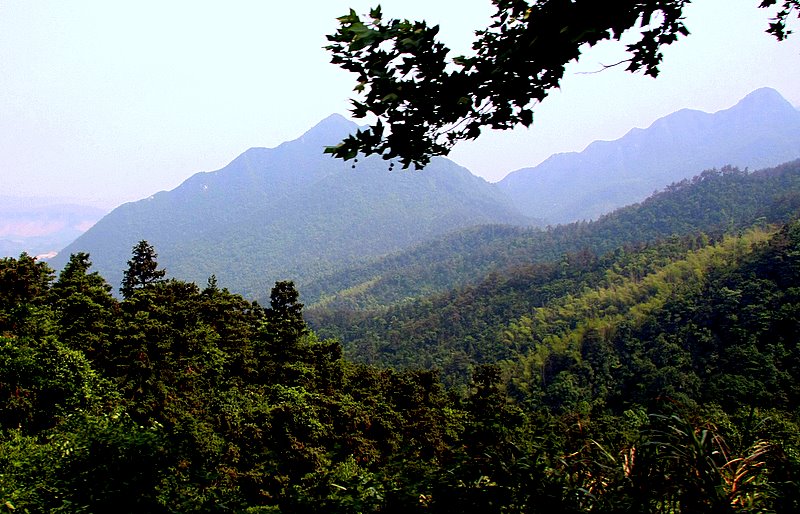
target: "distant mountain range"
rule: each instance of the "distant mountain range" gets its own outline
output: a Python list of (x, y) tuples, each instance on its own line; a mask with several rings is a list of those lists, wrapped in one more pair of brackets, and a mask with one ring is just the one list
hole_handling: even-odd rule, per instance
[(536, 167), (522, 169), (511, 173), (498, 183), (522, 213), (532, 217), (542, 218), (553, 224), (596, 218), (619, 207), (640, 201), (669, 184), (693, 176), (706, 169), (728, 165), (756, 169), (772, 166), (800, 157), (800, 113), (775, 90), (765, 87), (751, 93), (732, 108), (711, 114), (687, 109), (679, 111), (658, 120), (646, 129), (634, 129), (620, 139), (613, 141), (596, 141), (579, 153), (567, 153), (554, 155)]
[(761, 168), (800, 157), (800, 113), (771, 88), (751, 93), (733, 108), (712, 114), (684, 109), (657, 121), (647, 129), (635, 129), (617, 141), (592, 143), (584, 152), (555, 155), (537, 167), (515, 171), (497, 184), (490, 184), (447, 159), (435, 159), (424, 171), (390, 170), (387, 162), (371, 156), (352, 165), (322, 154), (323, 146), (335, 144), (358, 127), (340, 116), (331, 115), (299, 138), (271, 149), (251, 148), (221, 170), (193, 175), (176, 189), (118, 207), (68, 246), (50, 262), (57, 268), (63, 265), (71, 252), (89, 251), (96, 269), (115, 286), (119, 284), (132, 248), (142, 238), (154, 245), (167, 275), (203, 284), (213, 273), (220, 285), (253, 298), (263, 298), (275, 280), (291, 279), (324, 295), (315, 285), (318, 279), (459, 230), (480, 225), (543, 225), (595, 218), (614, 209), (643, 200), (654, 191), (708, 169), (729, 164), (741, 167)]
[(89, 206), (72, 204), (45, 198), (25, 197), (7, 197), (0, 197), (0, 257), (6, 256), (15, 257), (24, 252), (34, 256), (46, 256), (54, 254), (59, 250), (73, 241), (107, 213), (107, 210)]
[(219, 171), (195, 174), (176, 189), (120, 206), (62, 251), (52, 264), (60, 267), (72, 252), (88, 251), (97, 270), (113, 284), (118, 285), (133, 245), (144, 238), (154, 246), (169, 275), (203, 284), (211, 274), (216, 275), (220, 285), (253, 297), (264, 296), (276, 279), (291, 279), (301, 282), (358, 261), (392, 252), (456, 229), (488, 223), (528, 224), (499, 189), (447, 159), (436, 159), (422, 172), (397, 169), (390, 171), (388, 163), (378, 158), (360, 159), (354, 166), (323, 154), (323, 146), (335, 144), (358, 126), (338, 115), (330, 116), (298, 139), (271, 149), (251, 148)]

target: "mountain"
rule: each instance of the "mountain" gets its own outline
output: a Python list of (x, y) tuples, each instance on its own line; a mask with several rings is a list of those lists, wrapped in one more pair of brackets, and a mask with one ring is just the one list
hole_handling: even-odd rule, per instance
[(389, 168), (389, 163), (378, 158), (365, 158), (352, 165), (322, 154), (323, 146), (336, 143), (358, 127), (337, 114), (327, 118), (299, 138), (271, 149), (251, 148), (221, 170), (194, 175), (172, 191), (157, 193), (149, 198), (118, 207), (63, 251), (53, 262), (56, 267), (63, 264), (71, 252), (88, 251), (97, 270), (113, 284), (118, 284), (133, 245), (144, 238), (155, 247), (161, 264), (171, 276), (203, 284), (214, 273), (220, 285), (252, 297), (263, 296), (275, 280), (290, 279), (300, 282), (366, 258), (386, 254), (456, 229), (484, 223), (528, 223), (497, 188), (447, 159), (436, 159), (423, 173)]
[[(542, 333), (546, 324), (566, 330), (576, 328), (557, 308), (538, 318), (531, 314), (556, 299), (571, 301), (581, 297), (585, 313), (632, 316), (630, 301), (644, 305), (655, 291), (643, 279), (668, 263), (692, 257), (692, 252), (716, 244), (741, 252), (734, 240), (747, 230), (770, 231), (772, 225), (790, 223), (800, 215), (800, 160), (769, 169), (749, 173), (733, 168), (704, 173), (691, 181), (684, 181), (638, 204), (607, 214), (596, 221), (575, 223), (545, 230), (466, 231), (462, 237), (482, 240), (468, 252), (454, 244), (448, 253), (446, 243), (456, 241), (455, 235), (422, 246), (371, 265), (372, 277), (361, 267), (326, 282), (343, 288), (337, 294), (319, 284), (308, 291), (327, 291), (305, 313), (318, 335), (341, 340), (347, 355), (357, 360), (391, 366), (438, 367), (444, 374), (465, 378), (469, 364), (495, 362), (513, 357), (515, 352), (531, 350), (532, 333)], [(688, 263), (671, 270), (659, 280), (677, 284), (693, 278)], [(768, 298), (770, 289), (765, 287), (753, 293)], [(790, 276), (797, 271), (787, 264), (784, 274)], [(586, 294), (595, 288), (605, 289), (603, 294)], [(624, 288), (616, 279), (629, 281)], [(348, 277), (362, 282), (345, 282)], [(448, 278), (452, 287), (444, 287)]]
[(646, 129), (633, 129), (619, 140), (594, 142), (581, 152), (554, 155), (536, 167), (522, 169), (511, 173), (498, 183), (499, 187), (511, 197), (517, 207), (526, 215), (544, 219), (553, 224), (595, 218), (618, 207), (641, 201), (654, 191), (686, 178), (690, 178), (702, 170), (727, 165), (756, 169), (772, 166), (800, 157), (800, 113), (775, 90), (765, 88), (754, 91), (732, 108), (711, 114), (687, 109), (679, 111), (658, 120)]
[(565, 254), (586, 250), (601, 255), (626, 245), (649, 243), (672, 236), (687, 236), (701, 231), (710, 234), (748, 227), (757, 222), (784, 223), (800, 214), (800, 159), (776, 167), (750, 173), (730, 167), (715, 171), (709, 170), (691, 180), (682, 181), (640, 203), (621, 208), (592, 222), (577, 222), (545, 229), (491, 226), (475, 227), (447, 235), (386, 257), (338, 271), (308, 284), (301, 289), (304, 303), (310, 306), (312, 315), (321, 310), (338, 311), (377, 310), (482, 281), (487, 277), (528, 266), (557, 261)]
[(13, 197), (5, 196), (0, 198), (0, 256), (15, 257), (24, 252), (34, 256), (53, 254), (78, 237), (106, 214), (107, 210), (95, 207), (64, 202), (57, 199), (30, 197)]

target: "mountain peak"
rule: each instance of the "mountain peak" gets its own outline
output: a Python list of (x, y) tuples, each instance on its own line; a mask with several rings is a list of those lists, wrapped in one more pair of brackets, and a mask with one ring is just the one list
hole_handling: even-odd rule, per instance
[(732, 107), (712, 113), (684, 109), (659, 119), (646, 129), (632, 131), (616, 141), (591, 143), (583, 152), (563, 155), (547, 160), (535, 168), (522, 169), (508, 175), (499, 184), (512, 198), (519, 209), (531, 217), (544, 218), (552, 222), (570, 222), (582, 219), (591, 219), (620, 206), (643, 200), (653, 191), (691, 177), (703, 170), (728, 164), (744, 168), (765, 168), (800, 157), (800, 114), (773, 88), (761, 88), (750, 93)]
[(756, 100), (771, 99), (783, 99), (782, 95), (776, 90), (770, 87), (763, 87), (753, 91), (745, 96), (739, 103)]
[(752, 92), (747, 95), (731, 109), (759, 112), (782, 110), (795, 110), (792, 106), (779, 92), (772, 88), (768, 87), (763, 87)]
[(328, 146), (336, 144), (349, 134), (353, 132), (358, 128), (357, 124), (347, 119), (340, 114), (334, 113), (325, 118), (303, 134), (298, 140), (302, 143), (323, 146)]

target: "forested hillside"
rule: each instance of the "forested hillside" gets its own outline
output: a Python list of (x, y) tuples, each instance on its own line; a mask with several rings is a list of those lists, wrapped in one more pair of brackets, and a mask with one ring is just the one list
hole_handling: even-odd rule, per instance
[(783, 409), (797, 402), (797, 347), (800, 269), (800, 223), (794, 222), (773, 233), (757, 229), (736, 237), (728, 237), (716, 244), (688, 252), (685, 256), (640, 276), (625, 267), (607, 269), (602, 284), (574, 295), (565, 295), (508, 323), (501, 335), (503, 343), (520, 348), (518, 361), (508, 363), (507, 372), (513, 388), (526, 401), (567, 411), (595, 403), (616, 410), (639, 404), (652, 407), (661, 394), (688, 404), (717, 404), (728, 413), (746, 404), (755, 409)]
[(554, 266), (533, 266), (528, 275), (540, 280), (538, 307), (508, 317), (491, 365), (473, 367), (463, 387), (446, 388), (436, 371), (377, 368), (344, 359), (338, 342), (319, 338), (306, 326), (296, 290), (290, 282), (276, 282), (266, 309), (218, 287), (213, 276), (205, 288), (162, 277), (149, 244), (137, 244), (125, 275), (128, 288), (121, 302), (109, 294), (110, 286), (90, 268), (89, 256), (76, 253), (56, 279), (48, 266), (25, 255), (0, 260), (0, 506), (7, 511), (36, 512), (587, 512), (792, 512), (800, 508), (798, 399), (800, 315), (800, 223), (766, 227), (714, 239), (685, 237), (597, 259), (585, 253), (566, 257)]
[[(336, 2), (297, 5), (275, 2), (149, 9), (73, 5), (59, 13), (55, 3), (2, 10), (0, 56), (5, 72), (0, 126), (7, 134), (10, 192), (68, 189), (82, 197), (112, 187), (127, 199), (143, 184), (175, 184), (175, 175), (155, 167), (217, 158), (232, 141), (256, 139), (298, 123), (339, 94), (341, 81), (315, 66), (324, 49), (338, 70), (354, 74), (350, 113), (370, 124), (359, 127), (337, 114), (275, 148), (250, 148), (216, 171), (196, 173), (175, 188), (117, 207), (57, 254), (0, 256), (0, 514), (318, 514), (800, 514), (800, 111), (770, 88), (756, 90), (732, 108), (712, 114), (683, 109), (613, 142), (596, 141), (580, 153), (558, 155), (492, 184), (445, 157), (457, 143), (501, 130), (536, 126), (537, 141), (461, 153), (490, 168), (548, 149), (551, 133), (566, 147), (581, 133), (644, 117), (677, 101), (708, 103), (765, 82), (791, 88), (784, 52), (760, 45), (746, 33), (754, 20), (782, 43), (800, 22), (800, 0), (752, 0), (758, 20), (721, 1), (702, 14), (691, 0), (492, 0), (489, 6), (438, 4), (433, 17), (459, 17), (451, 33), (470, 48), (465, 55), (444, 41), (451, 27), (393, 17), (395, 9), (423, 10), (424, 2), (401, 1), (341, 15), (322, 49), (319, 28)], [(579, 99), (581, 76), (598, 67), (590, 62), (614, 47), (620, 56), (598, 66), (666, 79), (665, 89), (632, 91), (615, 74)], [(60, 221), (71, 231), (82, 231), (87, 211), (80, 209)], [(666, 50), (707, 25), (695, 48)], [(12, 207), (0, 238), (26, 223)], [(543, 101), (563, 87), (553, 111), (540, 110)], [(706, 96), (708, 83), (727, 93)]]
[(0, 510), (27, 512), (328, 512), (643, 513), (793, 512), (800, 509), (800, 397), (796, 390), (800, 369), (800, 220), (800, 160), (751, 174), (728, 166), (673, 185), (646, 201), (589, 222), (538, 230), (495, 225), (473, 228), (329, 278), (303, 296), (315, 300), (307, 325), (300, 292), (291, 281), (277, 281), (263, 305), (227, 291), (211, 273), (204, 288), (168, 277), (147, 240), (135, 244), (121, 281), (121, 300), (83, 252), (74, 253), (59, 274), (27, 254), (0, 260)]
[(357, 360), (389, 366), (440, 368), (447, 380), (457, 382), (466, 380), (472, 367), (477, 364), (497, 362), (530, 350), (531, 342), (509, 328), (517, 319), (527, 316), (536, 309), (606, 284), (610, 274), (640, 278), (666, 264), (685, 257), (690, 250), (710, 244), (706, 235), (671, 238), (661, 243), (630, 245), (600, 257), (588, 250), (567, 254), (553, 261), (520, 266), (493, 273), (477, 283), (389, 308), (357, 311), (315, 309), (309, 315), (320, 334), (335, 335), (343, 341), (348, 355)]
[(314, 307), (314, 320), (319, 312), (363, 310), (380, 308), (477, 282), (492, 272), (506, 273), (506, 269), (559, 260), (563, 254), (585, 250), (600, 255), (626, 245), (652, 242), (674, 235), (692, 235), (701, 230), (710, 234), (747, 227), (757, 220), (780, 223), (790, 219), (800, 210), (800, 160), (776, 167), (750, 173), (733, 167), (709, 170), (694, 178), (673, 184), (639, 204), (620, 209), (593, 222), (583, 222), (549, 228), (545, 230), (494, 226), (478, 227), (450, 235), (401, 253), (347, 269), (301, 287), (304, 300)]
[(457, 229), (488, 223), (528, 224), (528, 220), (512, 207), (510, 200), (494, 186), (447, 159), (436, 159), (423, 173), (395, 168), (378, 158), (362, 159), (354, 165), (335, 160), (321, 153), (326, 144), (333, 144), (358, 127), (336, 114), (329, 117), (297, 139), (272, 148), (251, 148), (220, 170), (194, 175), (174, 190), (157, 193), (152, 197), (118, 207), (70, 245), (52, 263), (55, 268), (63, 266), (71, 253), (90, 252), (99, 271), (113, 284), (118, 284), (130, 248), (140, 240), (147, 240), (158, 248), (161, 261), (173, 276), (200, 284), (215, 273), (221, 285), (251, 298), (266, 297), (273, 282), (288, 279), (304, 282), (365, 259), (393, 252)]

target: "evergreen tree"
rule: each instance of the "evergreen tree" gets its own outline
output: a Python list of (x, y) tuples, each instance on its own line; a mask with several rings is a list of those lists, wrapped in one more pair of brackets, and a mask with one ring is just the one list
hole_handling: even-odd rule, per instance
[(157, 254), (152, 246), (146, 240), (142, 240), (132, 248), (132, 257), (128, 262), (128, 269), (125, 271), (120, 291), (125, 299), (129, 298), (135, 289), (140, 288), (146, 285), (162, 281), (167, 271), (158, 269)]
[(278, 281), (271, 290), (270, 301), (270, 307), (265, 310), (259, 337), (260, 342), (259, 359), (263, 368), (262, 375), (271, 379), (277, 378), (283, 382), (294, 382), (307, 371), (305, 363), (310, 357), (304, 336), (310, 332), (303, 318), (303, 304), (298, 302), (299, 294), (292, 281)]
[(18, 259), (10, 258), (0, 258), (0, 335), (6, 333), (20, 335), (28, 331), (26, 325), (30, 317), (40, 305), (53, 279), (53, 271), (47, 264), (36, 259), (23, 252)]
[(302, 314), (303, 304), (298, 302), (299, 294), (292, 281), (280, 281), (275, 283), (271, 291), (270, 300), (270, 309), (267, 310), (268, 321), (274, 325), (280, 335), (292, 339), (294, 339), (308, 331)]
[(87, 253), (81, 252), (72, 255), (49, 292), (49, 299), (60, 328), (59, 337), (68, 347), (81, 350), (89, 357), (96, 361), (108, 359), (106, 351), (113, 324), (113, 313), (117, 303), (111, 294), (112, 288), (98, 272), (87, 272), (92, 264)]

